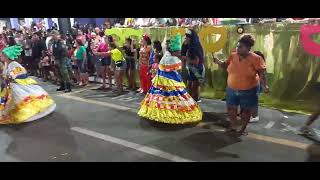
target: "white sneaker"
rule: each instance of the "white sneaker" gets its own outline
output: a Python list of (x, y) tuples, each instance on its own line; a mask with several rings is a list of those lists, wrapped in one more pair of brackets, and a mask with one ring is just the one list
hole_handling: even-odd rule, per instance
[(259, 116), (258, 116), (254, 118), (251, 117), (250, 122), (249, 120), (250, 123), (254, 122), (258, 122), (259, 120)]
[(139, 93), (142, 91), (142, 88), (139, 88), (139, 89), (135, 91)]

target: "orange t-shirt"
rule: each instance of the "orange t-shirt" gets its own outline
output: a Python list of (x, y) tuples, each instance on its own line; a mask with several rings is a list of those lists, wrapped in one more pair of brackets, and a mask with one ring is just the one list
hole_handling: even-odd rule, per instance
[(250, 53), (244, 60), (243, 58), (240, 62), (239, 55), (236, 53), (232, 53), (226, 62), (228, 66), (227, 68), (228, 74), (228, 82), (227, 82), (229, 87), (235, 90), (247, 90), (253, 88), (257, 86), (259, 82), (259, 77), (257, 73), (259, 70), (266, 69), (266, 66), (264, 60), (259, 56), (251, 52)]

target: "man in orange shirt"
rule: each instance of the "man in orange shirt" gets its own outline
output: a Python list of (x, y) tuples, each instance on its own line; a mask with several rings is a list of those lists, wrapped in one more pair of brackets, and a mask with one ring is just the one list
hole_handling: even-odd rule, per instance
[[(265, 71), (266, 67), (265, 63), (261, 57), (250, 51), (255, 41), (251, 35), (244, 35), (239, 39), (236, 52), (232, 53), (228, 59), (224, 62), (214, 58), (214, 63), (218, 64), (221, 68), (226, 68), (228, 73), (227, 86), (226, 94), (227, 94), (226, 100), (227, 102), (228, 116), (230, 120), (231, 125), (227, 131), (238, 136), (243, 134), (250, 119), (252, 110), (258, 106), (258, 96), (257, 92), (259, 87), (259, 82), (264, 89), (267, 94), (269, 92), (269, 88), (266, 83)], [(240, 123), (237, 120), (237, 112), (238, 106), (243, 110)]]

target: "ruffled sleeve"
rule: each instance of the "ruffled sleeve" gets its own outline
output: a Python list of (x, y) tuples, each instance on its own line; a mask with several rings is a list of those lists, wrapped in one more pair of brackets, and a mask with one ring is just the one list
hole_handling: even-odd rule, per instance
[(33, 79), (28, 77), (28, 75), (26, 69), (18, 63), (14, 61), (15, 62), (11, 62), (8, 66), (7, 75), (17, 83), (22, 85), (26, 85), (37, 84), (37, 82)]
[(170, 52), (166, 51), (162, 58), (160, 62), (159, 67), (160, 70), (168, 72), (173, 71), (180, 70), (182, 68), (182, 64), (180, 59), (177, 57), (171, 55)]
[(24, 67), (23, 67), (18, 63), (14, 61), (15, 62), (11, 62), (8, 66), (7, 74), (10, 78), (15, 79), (19, 76), (27, 75), (27, 72)]

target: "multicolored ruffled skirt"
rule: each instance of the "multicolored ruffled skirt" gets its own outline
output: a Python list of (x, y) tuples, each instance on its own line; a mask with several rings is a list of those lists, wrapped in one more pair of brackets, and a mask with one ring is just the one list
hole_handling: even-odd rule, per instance
[(30, 78), (24, 79), (18, 79), (11, 83), (10, 87), (6, 88), (1, 92), (0, 113), (0, 124), (16, 124), (36, 120), (45, 116), (49, 114), (55, 110), (56, 105), (52, 98), (48, 94), (45, 90), (38, 85), (36, 85), (36, 81)]
[(152, 86), (148, 92), (144, 99), (141, 103), (141, 107), (139, 111), (138, 110), (138, 115), (144, 118), (155, 121), (164, 123), (173, 124), (181, 124), (194, 123), (198, 122), (202, 120), (202, 113), (198, 104), (194, 100), (188, 93), (185, 89), (185, 84), (184, 84), (180, 75), (177, 71), (166, 72), (164, 71), (158, 70), (157, 75), (153, 78), (152, 82)]

